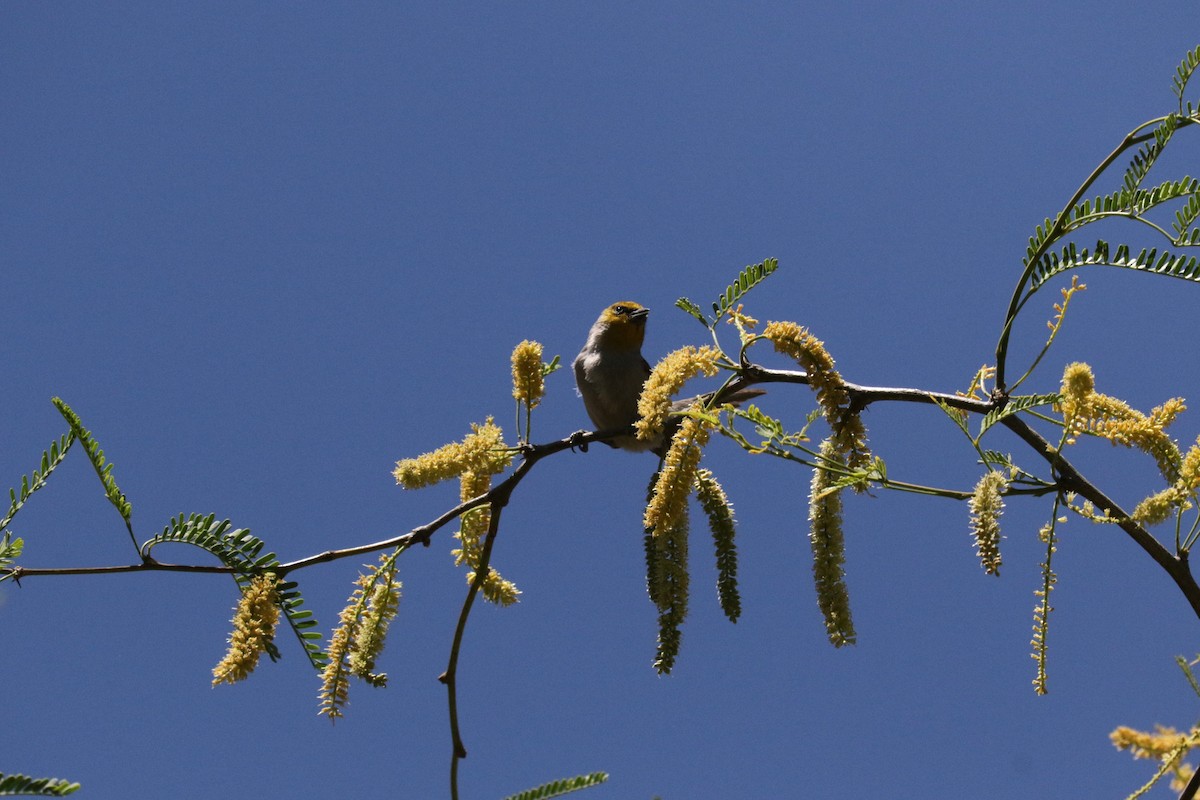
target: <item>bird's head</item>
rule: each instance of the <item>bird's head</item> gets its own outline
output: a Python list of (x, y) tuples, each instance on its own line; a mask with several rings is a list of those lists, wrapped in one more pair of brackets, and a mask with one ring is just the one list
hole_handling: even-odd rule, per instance
[(597, 344), (612, 348), (640, 350), (644, 339), (646, 320), (650, 310), (633, 301), (621, 301), (611, 305), (604, 310), (593, 326), (591, 338), (596, 338)]

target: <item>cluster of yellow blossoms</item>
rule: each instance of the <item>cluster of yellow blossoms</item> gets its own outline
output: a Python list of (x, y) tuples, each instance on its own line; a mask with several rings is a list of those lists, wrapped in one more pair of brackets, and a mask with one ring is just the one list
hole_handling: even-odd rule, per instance
[(635, 425), (638, 438), (644, 441), (651, 441), (662, 435), (673, 406), (672, 398), (680, 391), (685, 383), (700, 374), (711, 377), (718, 372), (717, 361), (721, 353), (712, 346), (686, 346), (667, 355), (655, 366), (645, 384), (639, 399), (638, 410), (639, 417)]
[(224, 683), (232, 684), (245, 679), (256, 667), (260, 656), (272, 640), (279, 621), (279, 611), (276, 595), (277, 577), (272, 573), (255, 575), (243, 592), (232, 620), (233, 629), (229, 639), (229, 648), (225, 656), (213, 669), (213, 685)]
[(832, 432), (832, 438), (838, 452), (850, 467), (858, 467), (868, 463), (870, 456), (865, 428), (859, 414), (850, 410), (850, 397), (844, 382), (824, 344), (807, 329), (793, 322), (769, 322), (763, 331), (763, 336), (771, 341), (776, 351), (786, 354), (798, 362), (806, 370), (810, 387), (814, 392)]
[(1074, 443), (1081, 433), (1089, 432), (1112, 442), (1143, 451), (1153, 457), (1168, 486), (1140, 502), (1130, 516), (1141, 524), (1152, 525), (1165, 521), (1178, 509), (1187, 507), (1200, 482), (1200, 439), (1184, 455), (1172, 438), (1166, 433), (1166, 429), (1186, 407), (1182, 398), (1172, 398), (1146, 414), (1132, 408), (1121, 400), (1096, 392), (1094, 376), (1090, 367), (1084, 363), (1076, 362), (1065, 367), (1061, 387), (1062, 398), (1059, 408), (1063, 415), (1068, 443)]
[(969, 503), (971, 514), (971, 525), (977, 548), (977, 554), (984, 569), (988, 574), (997, 575), (1002, 562), (999, 546), (1001, 537), (999, 523), (1003, 508), (1002, 494), (1007, 487), (1007, 480), (1001, 472), (989, 471), (977, 483)]
[(1117, 749), (1129, 751), (1133, 757), (1159, 760), (1163, 764), (1159, 775), (1170, 773), (1172, 777), (1170, 787), (1176, 793), (1183, 791), (1196, 769), (1182, 760), (1188, 751), (1200, 745), (1200, 728), (1195, 728), (1189, 733), (1182, 733), (1170, 727), (1156, 726), (1156, 733), (1144, 732), (1122, 726), (1111, 732), (1110, 738)]
[(511, 359), (512, 373), (514, 387), (513, 394), (514, 398), (532, 408), (536, 407), (544, 395), (545, 389), (543, 365), (543, 346), (536, 341), (524, 340), (514, 348)]

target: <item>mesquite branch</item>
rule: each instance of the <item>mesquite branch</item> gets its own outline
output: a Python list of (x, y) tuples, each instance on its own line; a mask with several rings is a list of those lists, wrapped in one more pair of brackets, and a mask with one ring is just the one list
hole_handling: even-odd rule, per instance
[[(436, 532), (465, 513), (483, 506), (490, 507), (491, 515), (478, 568), (467, 593), (456, 626), (446, 671), (438, 679), (446, 685), (452, 745), (450, 772), (451, 796), (457, 798), (457, 775), (460, 762), (467, 754), (459, 727), (457, 670), (465, 630), (474, 602), (490, 570), (491, 551), (499, 532), (499, 519), (520, 481), (543, 459), (575, 448), (586, 452), (590, 443), (603, 441), (627, 431), (579, 432), (562, 439), (542, 444), (522, 444), (518, 449), (520, 460), (515, 470), (487, 492), (450, 508), (436, 518), (405, 533), (376, 542), (326, 551), (270, 567), (279, 577), (315, 565), (393, 548), (404, 551), (419, 543), (427, 547)], [(1075, 493), (1108, 514), (1131, 539), (1170, 576), (1200, 619), (1200, 587), (1191, 573), (1186, 549), (1173, 554), (1133, 519), (1018, 414), (1010, 414), (999, 421), (1050, 466), (1055, 482), (1033, 492), (1013, 490), (1009, 493)], [(1003, 407), (1009, 398), (999, 391), (987, 400), (955, 394), (908, 388), (869, 386), (843, 382), (853, 410), (858, 412), (873, 404), (893, 402), (935, 404), (982, 416)], [(140, 563), (86, 567), (37, 568), (14, 566), (7, 575), (19, 583), (22, 578), (60, 575), (111, 574), (157, 571), (230, 574), (237, 571), (228, 566), (162, 563), (146, 556)], [(744, 352), (735, 376), (719, 390), (713, 404), (743, 388), (761, 384), (809, 384), (809, 376), (803, 371), (770, 369), (747, 361)]]
[[(1077, 494), (1117, 520), (1116, 524), (1172, 578), (1200, 620), (1200, 588), (1191, 572), (1186, 551), (1173, 554), (1098, 487), (1083, 476), (1078, 469), (1019, 415), (1005, 416), (999, 423), (1010, 430), (1051, 467), (1058, 492)], [(419, 543), (427, 546), (436, 531), (466, 512), (489, 503), (496, 509), (506, 505), (517, 485), (540, 460), (567, 450), (586, 450), (589, 443), (602, 441), (624, 431), (580, 432), (556, 441), (521, 446), (521, 459), (515, 471), (485, 494), (454, 506), (433, 520), (400, 535), (366, 544), (314, 554), (270, 568), (281, 577), (291, 572), (323, 563), (396, 547), (407, 548)], [(847, 382), (845, 386), (856, 410), (880, 402), (939, 403), (980, 416), (1001, 407), (1006, 400), (1001, 394), (988, 401), (949, 393), (910, 388), (866, 386)], [(14, 580), (54, 575), (111, 574), (157, 571), (230, 574), (235, 570), (223, 565), (170, 564), (148, 559), (136, 564), (55, 568), (13, 567), (9, 573)], [(750, 386), (774, 383), (808, 384), (808, 377), (803, 371), (771, 369), (747, 362), (740, 368), (738, 377), (723, 388), (716, 399)]]

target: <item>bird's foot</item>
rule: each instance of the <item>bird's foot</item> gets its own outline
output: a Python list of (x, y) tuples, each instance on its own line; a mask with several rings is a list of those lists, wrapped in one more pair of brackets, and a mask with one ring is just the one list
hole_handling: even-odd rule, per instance
[(578, 449), (584, 453), (588, 453), (589, 442), (585, 439), (591, 431), (583, 430), (579, 430), (570, 435), (568, 439), (572, 450)]

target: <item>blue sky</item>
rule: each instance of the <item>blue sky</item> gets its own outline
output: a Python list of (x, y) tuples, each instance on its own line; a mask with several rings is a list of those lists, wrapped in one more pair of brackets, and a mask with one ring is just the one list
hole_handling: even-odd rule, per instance
[[(1172, 110), (1171, 75), (1198, 38), (1194, 3), (991, 4), (375, 3), (7, 3), (0, 15), (0, 274), (3, 278), (5, 414), (0, 415), (0, 485), (15, 485), (66, 427), (48, 400), (61, 395), (101, 440), (144, 540), (181, 512), (212, 512), (261, 537), (285, 559), (382, 539), (429, 521), (456, 501), (453, 486), (403, 493), (389, 475), (394, 461), (454, 440), (490, 413), (512, 433), (508, 353), (525, 337), (570, 360), (603, 305), (632, 298), (652, 308), (646, 354), (652, 359), (704, 335), (672, 302), (682, 294), (706, 302), (747, 264), (776, 256), (781, 269), (747, 304), (760, 319), (796, 319), (824, 339), (848, 380), (952, 392), (989, 361), (1029, 235), (1136, 124)], [(497, 798), (558, 777), (604, 769), (613, 778), (589, 798), (1124, 796), (1152, 772), (1108, 744), (1113, 726), (1191, 725), (1197, 707), (1172, 658), (1196, 653), (1196, 621), (1170, 582), (1118, 531), (1073, 520), (1062, 528), (1047, 698), (1034, 696), (1029, 645), (1045, 501), (1009, 501), (1002, 578), (985, 577), (974, 559), (963, 504), (880, 492), (847, 502), (848, 582), (860, 643), (837, 652), (826, 643), (811, 584), (806, 527), (807, 470), (747, 456), (718, 441), (707, 458), (739, 511), (743, 617), (734, 627), (719, 614), (703, 537), (695, 540), (693, 606), (674, 675), (653, 674), (655, 616), (644, 590), (640, 505), (654, 459), (599, 448), (542, 462), (506, 512), (494, 564), (525, 591), (517, 608), (475, 610), (461, 664), (464, 798)], [(406, 593), (382, 663), (390, 688), (354, 687), (347, 716), (334, 727), (316, 715), (317, 681), (294, 644), (239, 687), (209, 688), (236, 596), (230, 580), (201, 575), (40, 578), (0, 586), (8, 728), (0, 771), (71, 777), (90, 798), (359, 795), (445, 797), (450, 747), (442, 672), (464, 589), (447, 531), (401, 560)], [(1200, 286), (1108, 270), (1081, 274), (1088, 287), (1029, 390), (1054, 391), (1064, 362), (1093, 362), (1101, 389), (1143, 408), (1195, 391), (1194, 322)], [(14, 522), (29, 567), (129, 563), (131, 545), (78, 452)], [(980, 474), (971, 449), (935, 408), (873, 407), (865, 421), (892, 477), (968, 489)], [(1130, 507), (1154, 484), (1149, 460), (1105, 445), (1080, 450), (1079, 467)], [(360, 560), (344, 560), (295, 575), (327, 632), (349, 592)], [(556, 439), (588, 423), (565, 370), (534, 419), (534, 439)], [(1017, 326), (1017, 354), (1032, 354), (1058, 293), (1048, 290)], [(797, 421), (813, 406), (807, 389), (777, 389), (763, 406)], [(1196, 172), (1187, 140), (1164, 160), (1162, 178)], [(1003, 432), (989, 444), (1036, 466)], [(1200, 425), (1186, 415), (1173, 433), (1191, 443)], [(1141, 230), (1105, 234), (1146, 245)]]

